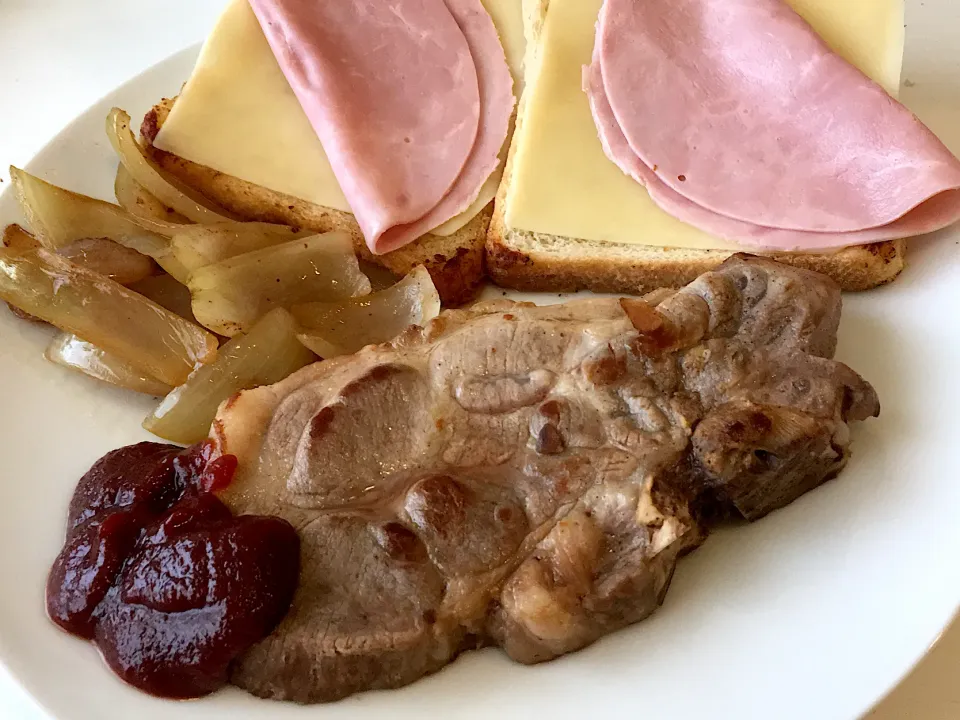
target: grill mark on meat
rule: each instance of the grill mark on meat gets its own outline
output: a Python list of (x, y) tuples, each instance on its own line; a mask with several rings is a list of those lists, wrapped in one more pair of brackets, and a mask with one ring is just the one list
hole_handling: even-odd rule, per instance
[(566, 448), (566, 444), (560, 432), (555, 425), (548, 423), (541, 428), (537, 436), (536, 445), (536, 450), (539, 454), (546, 455), (554, 455), (562, 453)]
[(561, 415), (561, 406), (557, 400), (549, 400), (541, 405), (539, 409), (540, 414), (548, 421), (554, 425), (559, 424)]
[(398, 522), (392, 521), (376, 527), (376, 532), (378, 543), (391, 558), (408, 562), (422, 561), (427, 558), (426, 549), (419, 537), (410, 529)]
[(319, 411), (311, 420), (310, 433), (313, 437), (319, 438), (326, 434), (332, 425), (335, 414), (335, 409), (331, 406), (327, 406)]
[(277, 631), (235, 664), (232, 681), (258, 695), (307, 702), (334, 700), (359, 690), (397, 687), (438, 669), (466, 649), (496, 643), (518, 662), (539, 662), (576, 650), (655, 611), (665, 596), (678, 559), (698, 546), (714, 524), (730, 518), (757, 519), (837, 474), (847, 461), (851, 439), (848, 424), (880, 412), (875, 392), (854, 371), (832, 360), (840, 314), (840, 291), (828, 279), (761, 259), (738, 257), (679, 291), (657, 293), (650, 301), (593, 299), (546, 307), (500, 301), (443, 313), (423, 330), (411, 329), (391, 344), (364, 349), (354, 357), (313, 365), (274, 387), (245, 392), (218, 417), (219, 448), (237, 454), (241, 468), (223, 496), (236, 512), (270, 512), (287, 518), (299, 529), (305, 547), (301, 585), (290, 613)]
[(381, 382), (393, 377), (404, 373), (406, 368), (396, 365), (387, 365), (374, 366), (366, 376), (358, 379), (348, 384), (342, 389), (340, 394), (344, 398), (348, 398), (356, 393), (363, 392), (366, 388), (369, 382)]
[(466, 518), (465, 506), (470, 495), (470, 490), (450, 476), (429, 476), (421, 480), (407, 494), (406, 512), (418, 526), (428, 528), (441, 536), (447, 535), (448, 531), (455, 529)]
[(584, 361), (582, 366), (584, 378), (593, 385), (602, 387), (612, 385), (621, 379), (627, 371), (626, 358), (622, 353), (617, 353), (609, 342), (593, 355)]

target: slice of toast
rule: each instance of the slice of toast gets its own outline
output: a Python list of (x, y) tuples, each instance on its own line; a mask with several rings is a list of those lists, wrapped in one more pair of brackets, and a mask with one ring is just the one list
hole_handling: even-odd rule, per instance
[(339, 230), (349, 233), (360, 258), (386, 268), (397, 275), (404, 275), (417, 265), (424, 265), (429, 272), (445, 305), (454, 306), (468, 302), (477, 294), (484, 277), (484, 242), (492, 211), (491, 207), (486, 208), (461, 229), (448, 237), (426, 235), (404, 247), (384, 255), (375, 256), (368, 249), (353, 214), (321, 206), (250, 183), (158, 149), (153, 144), (176, 99), (164, 99), (147, 113), (141, 127), (142, 140), (147, 151), (163, 170), (231, 212), (247, 220), (278, 223), (324, 232)]
[[(734, 251), (680, 249), (653, 245), (638, 245), (596, 241), (532, 232), (507, 226), (504, 217), (505, 197), (511, 181), (513, 160), (519, 131), (514, 136), (487, 237), (487, 272), (498, 285), (519, 290), (560, 292), (586, 289), (598, 292), (642, 294), (663, 287), (683, 287), (732, 256)], [(773, 259), (795, 266), (820, 272), (832, 278), (846, 291), (862, 291), (892, 282), (905, 267), (906, 240), (895, 240), (820, 254), (796, 253), (767, 253)], [(538, 64), (538, 47), (549, 0), (524, 0), (525, 29), (528, 45), (525, 68), (529, 74)], [(517, 121), (518, 129), (524, 121), (525, 99), (521, 98)], [(527, 88), (534, 84), (528, 77)]]

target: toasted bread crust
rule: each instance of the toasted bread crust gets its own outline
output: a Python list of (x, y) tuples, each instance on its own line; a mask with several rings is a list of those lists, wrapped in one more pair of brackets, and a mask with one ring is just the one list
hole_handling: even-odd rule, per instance
[(388, 254), (376, 256), (371, 253), (352, 214), (324, 207), (241, 180), (158, 149), (153, 144), (175, 100), (164, 99), (147, 113), (140, 128), (144, 145), (154, 160), (167, 172), (236, 215), (250, 220), (286, 224), (324, 232), (338, 230), (350, 234), (359, 257), (386, 268), (397, 275), (404, 275), (417, 265), (424, 265), (430, 273), (445, 305), (460, 305), (472, 300), (480, 288), (484, 277), (484, 247), (486, 231), (493, 209), (489, 206), (459, 231), (448, 237), (427, 235), (410, 244)]
[[(497, 285), (515, 290), (566, 292), (589, 290), (596, 292), (643, 294), (662, 287), (678, 288), (687, 285), (700, 275), (717, 267), (735, 253), (715, 250), (680, 250), (671, 248), (627, 245), (559, 237), (523, 231), (505, 229), (501, 212), (495, 212), (488, 233), (486, 252), (487, 271)], [(833, 279), (846, 291), (864, 291), (892, 282), (905, 267), (905, 239), (845, 249), (835, 254), (780, 253), (769, 255), (775, 260), (798, 267), (819, 272)]]

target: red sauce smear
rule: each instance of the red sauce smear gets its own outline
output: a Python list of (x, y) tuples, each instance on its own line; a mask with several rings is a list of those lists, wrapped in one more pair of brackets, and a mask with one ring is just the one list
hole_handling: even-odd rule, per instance
[(238, 465), (235, 456), (212, 457), (212, 446), (206, 442), (188, 449), (153, 443), (142, 443), (109, 453), (92, 467), (79, 482), (71, 503), (65, 544), (49, 574), (46, 592), (47, 611), (52, 620), (67, 632), (94, 642), (111, 669), (124, 681), (153, 695), (169, 698), (196, 698), (215, 691), (227, 683), (230, 663), (252, 645), (270, 634), (288, 610), (298, 583), (300, 543), (295, 528), (280, 518), (234, 515), (212, 492), (229, 484)]

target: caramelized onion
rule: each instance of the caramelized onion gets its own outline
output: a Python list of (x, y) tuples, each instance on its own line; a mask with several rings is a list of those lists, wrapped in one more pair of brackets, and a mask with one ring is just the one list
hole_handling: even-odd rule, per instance
[(371, 285), (368, 278), (362, 274), (349, 237), (341, 232), (294, 240), (261, 250), (236, 256), (215, 264), (202, 267), (189, 276), (188, 286), (193, 296), (193, 311), (199, 322), (216, 333), (230, 337), (250, 330), (257, 320), (273, 308), (282, 307), (286, 308), (307, 302), (339, 300), (369, 294)]
[(182, 225), (135, 217), (118, 206), (60, 188), (11, 166), (10, 172), (13, 188), (37, 240), (47, 249), (56, 251), (79, 240), (94, 238), (106, 238), (153, 258), (158, 264), (181, 281), (185, 281), (188, 274), (169, 250), (169, 239)]
[(175, 224), (135, 218), (118, 206), (58, 187), (15, 167), (10, 167), (12, 185), (20, 205), (37, 240), (47, 249), (55, 250), (78, 240), (99, 237), (108, 237), (127, 246), (133, 244), (165, 246), (164, 242), (179, 226)]
[(188, 224), (190, 220), (162, 203), (137, 182), (122, 163), (119, 163), (114, 186), (114, 193), (118, 203), (125, 210), (136, 217), (164, 222)]
[(123, 285), (132, 285), (154, 274), (158, 267), (151, 258), (110, 240), (102, 238), (91, 238), (77, 241), (60, 249), (58, 254), (77, 265), (110, 278)]
[(392, 286), (402, 279), (403, 275), (397, 275), (384, 267), (361, 259), (359, 262), (361, 271), (370, 279), (373, 292), (378, 292), (386, 289)]
[(121, 162), (136, 182), (161, 203), (192, 221), (200, 223), (211, 223), (236, 219), (236, 218), (163, 172), (145, 154), (130, 128), (130, 115), (118, 108), (113, 108), (107, 117), (106, 128), (108, 137)]
[(19, 251), (25, 251), (37, 249), (41, 246), (34, 236), (16, 224), (11, 224), (4, 229), (2, 237), (2, 246), (8, 248)]
[(245, 223), (232, 222), (207, 225), (195, 225), (184, 227), (171, 238), (171, 250), (181, 265), (191, 271), (240, 255), (276, 246), (294, 239), (316, 235), (311, 231), (299, 230), (288, 226), (254, 222)]
[(411, 325), (423, 325), (438, 315), (440, 310), (440, 298), (427, 270), (420, 265), (402, 280), (388, 289), (363, 297), (332, 303), (312, 303), (293, 307), (292, 312), (302, 329), (299, 335), (300, 340), (315, 353), (325, 358), (354, 353), (365, 346), (389, 341)]
[(137, 392), (157, 396), (162, 396), (170, 392), (171, 387), (143, 373), (129, 364), (113, 356), (96, 346), (68, 333), (60, 333), (52, 341), (45, 352), (46, 359), (61, 366), (77, 371), (106, 383)]
[(184, 384), (171, 392), (152, 415), (145, 420), (144, 428), (160, 437), (177, 443), (190, 444), (201, 441), (208, 435), (211, 424), (221, 403), (242, 390), (279, 382), (301, 368), (316, 361), (316, 357), (297, 340), (295, 322), (287, 311), (279, 308), (268, 313), (255, 324), (248, 334), (236, 337), (222, 347), (215, 362), (198, 368)]
[[(100, 237), (77, 241), (59, 249), (58, 254), (68, 259), (75, 264), (106, 276), (124, 285), (133, 284), (153, 274), (157, 266), (150, 258), (109, 240)], [(3, 246), (18, 251), (30, 251), (42, 247), (37, 239), (18, 225), (7, 226), (3, 233)]]
[(106, 277), (77, 266), (60, 256), (42, 249), (23, 252), (3, 248), (0, 252), (0, 298), (28, 313), (98, 346), (115, 357), (171, 386), (181, 385), (198, 363), (211, 362), (216, 356), (218, 342), (213, 335)]
[(188, 288), (168, 274), (159, 274), (148, 277), (128, 287), (134, 291), (173, 313), (194, 323), (198, 324), (192, 312), (192, 299)]

